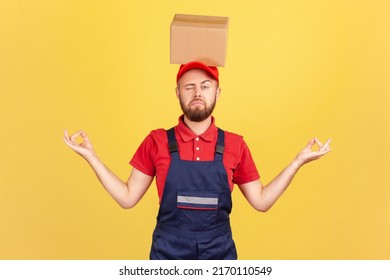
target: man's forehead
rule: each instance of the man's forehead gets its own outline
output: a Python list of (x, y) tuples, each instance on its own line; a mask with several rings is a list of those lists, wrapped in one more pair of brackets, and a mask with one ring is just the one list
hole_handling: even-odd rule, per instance
[(191, 80), (187, 82), (188, 81), (185, 81), (181, 84), (185, 87), (192, 86), (195, 86), (197, 84), (204, 85), (208, 84), (212, 84), (212, 81), (209, 79), (205, 79), (207, 80), (200, 80), (200, 81), (198, 80), (194, 81), (196, 80)]

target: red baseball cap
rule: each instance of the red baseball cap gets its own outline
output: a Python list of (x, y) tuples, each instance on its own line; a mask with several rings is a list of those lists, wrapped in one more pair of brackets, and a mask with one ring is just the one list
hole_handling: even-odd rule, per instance
[(218, 82), (219, 82), (219, 72), (217, 67), (213, 66), (208, 66), (205, 64), (201, 62), (197, 61), (192, 61), (185, 64), (183, 64), (181, 65), (177, 74), (177, 83), (182, 76), (184, 74), (188, 71), (194, 69), (201, 69), (205, 71), (214, 79)]

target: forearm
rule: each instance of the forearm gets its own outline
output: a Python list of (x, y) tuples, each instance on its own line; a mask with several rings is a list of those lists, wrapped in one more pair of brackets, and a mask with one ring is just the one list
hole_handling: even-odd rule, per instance
[[(153, 176), (149, 176), (133, 168), (131, 175), (126, 183), (119, 178), (110, 170), (104, 164), (97, 156), (86, 133), (81, 130), (69, 137), (67, 130), (65, 130), (63, 139), (67, 146), (84, 158), (91, 166), (99, 180), (107, 191), (116, 201), (122, 208), (130, 208), (137, 204), (137, 203), (143, 196), (153, 180)], [(75, 139), (80, 136), (83, 138), (84, 142), (78, 144)]]
[(268, 210), (277, 200), (284, 192), (290, 184), (294, 177), (298, 171), (301, 165), (294, 159), (290, 164), (273, 179), (270, 183), (263, 187), (261, 194), (261, 204), (264, 211)]
[(97, 156), (94, 156), (86, 159), (94, 171), (97, 177), (103, 186), (106, 190), (114, 199), (120, 206), (124, 208), (128, 208), (129, 192), (128, 188), (125, 182), (123, 181), (110, 170)]
[[(262, 190), (262, 196), (263, 203), (268, 210), (273, 204), (287, 188), (298, 171), (300, 167), (307, 163), (320, 158), (324, 155), (331, 151), (329, 144), (332, 139), (328, 139), (324, 145), (317, 139), (313, 137), (309, 142), (305, 148), (300, 152), (288, 166), (265, 187)], [(319, 151), (312, 151), (313, 144), (317, 144), (319, 147)]]
[[(267, 185), (263, 187), (259, 180), (250, 182), (239, 186), (244, 195), (248, 201), (256, 210), (264, 212), (268, 210), (277, 200), (282, 195), (289, 185), (300, 168), (302, 166), (307, 163), (320, 158), (324, 155), (331, 151), (329, 144), (332, 139), (328, 139), (324, 146), (318, 139), (314, 138), (309, 141), (309, 142), (305, 148), (300, 152), (288, 166)], [(318, 145), (320, 149), (317, 151), (311, 151), (314, 144)]]

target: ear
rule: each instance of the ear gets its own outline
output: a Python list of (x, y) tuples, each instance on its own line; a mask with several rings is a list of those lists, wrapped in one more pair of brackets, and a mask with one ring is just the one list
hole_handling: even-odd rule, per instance
[(221, 88), (218, 88), (216, 92), (216, 98), (218, 99), (220, 95), (221, 91)]
[(176, 93), (176, 96), (179, 100), (179, 90), (177, 86), (175, 89)]

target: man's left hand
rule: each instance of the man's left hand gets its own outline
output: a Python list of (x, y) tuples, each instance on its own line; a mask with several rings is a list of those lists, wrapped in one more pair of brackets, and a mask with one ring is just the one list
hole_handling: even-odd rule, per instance
[[(317, 138), (312, 138), (309, 142), (305, 148), (296, 156), (295, 161), (299, 164), (297, 165), (301, 166), (307, 163), (320, 158), (326, 154), (331, 151), (331, 149), (329, 145), (332, 139), (328, 139), (323, 145)], [(312, 150), (314, 145), (318, 145), (318, 150)]]

